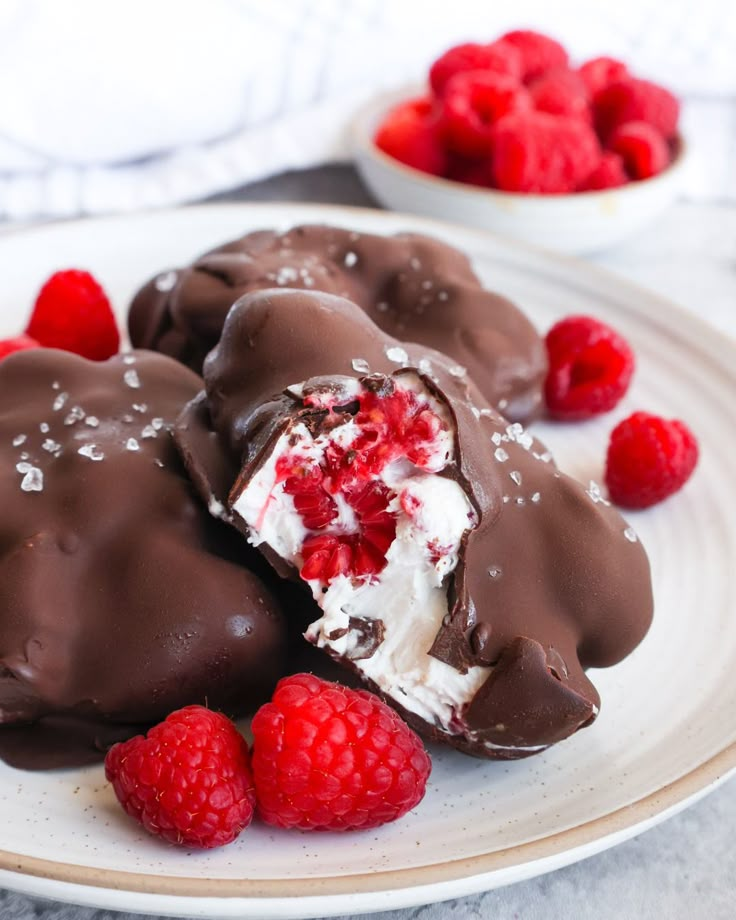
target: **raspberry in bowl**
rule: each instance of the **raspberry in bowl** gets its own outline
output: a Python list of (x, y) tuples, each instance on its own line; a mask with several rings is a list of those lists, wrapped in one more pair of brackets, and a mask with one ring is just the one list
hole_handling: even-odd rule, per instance
[(451, 48), (431, 65), (426, 87), (410, 87), (372, 102), (355, 119), (353, 134), (355, 159), (361, 175), (380, 203), (392, 209), (448, 219), (567, 252), (586, 253), (605, 249), (639, 230), (665, 210), (677, 193), (686, 149), (678, 130), (679, 102), (669, 89), (638, 76), (626, 63), (603, 56), (575, 65), (559, 42), (537, 32), (516, 30), (488, 44), (468, 43)]

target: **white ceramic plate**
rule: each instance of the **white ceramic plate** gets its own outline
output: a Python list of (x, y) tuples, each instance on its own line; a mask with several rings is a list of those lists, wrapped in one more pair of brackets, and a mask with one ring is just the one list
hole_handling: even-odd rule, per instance
[(640, 230), (672, 204), (680, 188), (686, 149), (682, 140), (677, 157), (665, 171), (650, 180), (630, 183), (621, 188), (565, 195), (518, 194), (483, 188), (435, 177), (409, 167), (382, 152), (372, 143), (376, 130), (389, 110), (401, 101), (423, 94), (423, 87), (411, 86), (373, 100), (356, 116), (351, 130), (356, 164), (362, 177), (380, 203), (389, 208), (424, 216), (456, 221), (558, 251), (572, 253), (592, 253), (610, 248)]
[(302, 834), (253, 826), (236, 844), (216, 852), (194, 853), (171, 848), (141, 832), (119, 812), (100, 768), (32, 775), (0, 766), (0, 885), (47, 897), (112, 908), (203, 917), (306, 917), (389, 909), (454, 897), (516, 881), (568, 864), (631, 837), (687, 805), (736, 769), (736, 631), (733, 627), (736, 544), (736, 489), (733, 476), (736, 345), (666, 301), (588, 266), (513, 245), (476, 231), (395, 214), (303, 205), (230, 206), (226, 205), (44, 227), (0, 239), (5, 284), (0, 294), (0, 335), (18, 331), (39, 285), (53, 269), (73, 266), (90, 268), (108, 289), (122, 314), (136, 286), (158, 270), (185, 262), (205, 249), (250, 229), (322, 221), (380, 233), (411, 229), (441, 236), (469, 253), (485, 283), (519, 301), (543, 330), (563, 314), (588, 311), (616, 325), (634, 344), (639, 366), (631, 393), (617, 412), (589, 424), (537, 426), (563, 467), (585, 480), (600, 479), (607, 435), (617, 419), (639, 407), (688, 420), (701, 440), (703, 461), (683, 493), (658, 507), (629, 517), (652, 556), (657, 608), (653, 629), (639, 649), (621, 665), (592, 675), (604, 701), (597, 723), (543, 755), (515, 763), (487, 763), (437, 748), (429, 793), (417, 810), (395, 825), (356, 835)]

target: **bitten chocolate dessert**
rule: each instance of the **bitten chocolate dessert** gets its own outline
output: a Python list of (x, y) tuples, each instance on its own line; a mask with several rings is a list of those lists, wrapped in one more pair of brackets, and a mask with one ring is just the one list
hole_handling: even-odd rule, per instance
[(425, 346), (402, 343), (378, 329), (363, 310), (347, 300), (323, 293), (272, 290), (246, 295), (229, 313), (220, 342), (204, 364), (206, 392), (190, 403), (177, 424), (175, 436), (191, 474), (211, 508), (240, 528), (283, 575), (298, 575), (310, 589), (322, 612), (305, 631), (308, 640), (357, 672), (370, 687), (380, 692), (417, 730), (464, 751), (487, 758), (517, 758), (536, 753), (590, 723), (598, 713), (599, 697), (584, 669), (612, 665), (628, 654), (645, 635), (653, 613), (648, 559), (635, 534), (592, 483), (587, 489), (558, 470), (544, 446), (491, 408), (460, 367)]
[(248, 292), (277, 286), (325, 292), (343, 296), (358, 304), (377, 325), (390, 335), (440, 350), (467, 370), (488, 401), (512, 421), (526, 421), (541, 410), (541, 387), (546, 367), (544, 345), (530, 322), (509, 300), (483, 289), (464, 254), (440, 241), (409, 233), (386, 237), (323, 226), (300, 226), (282, 234), (271, 231), (254, 232), (205, 254), (189, 267), (160, 274), (139, 291), (130, 307), (129, 328), (133, 346), (153, 349), (174, 357), (200, 373), (205, 356), (217, 344), (228, 310), (238, 298)]
[(97, 364), (62, 351), (38, 349), (15, 354), (0, 363), (0, 721), (0, 756), (15, 766), (42, 768), (100, 760), (108, 743), (131, 735), (186, 703), (205, 703), (233, 714), (260, 702), (283, 672), (285, 637), (283, 618), (263, 583), (243, 566), (243, 546), (234, 531), (212, 518), (191, 488), (170, 435), (171, 423), (183, 405), (201, 389), (201, 378), (171, 359), (139, 351)]

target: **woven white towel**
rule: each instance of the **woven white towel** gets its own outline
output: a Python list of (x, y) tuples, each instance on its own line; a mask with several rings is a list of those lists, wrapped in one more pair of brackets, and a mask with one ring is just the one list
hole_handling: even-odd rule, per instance
[(667, 0), (620, 0), (615, 4), (582, 0), (516, 0), (510, 12), (484, 0), (278, 0), (129, 0), (119, 5), (90, 0), (1, 0), (0, 5), (0, 218), (19, 219), (132, 210), (192, 200), (282, 171), (347, 158), (346, 128), (357, 105), (371, 94), (421, 77), (432, 58), (455, 40), (491, 38), (512, 26), (532, 25), (558, 35), (578, 58), (604, 52), (630, 59), (638, 72), (673, 86), (686, 99), (685, 126), (694, 149), (687, 194), (702, 199), (736, 199), (736, 56), (736, 5), (730, 0)]

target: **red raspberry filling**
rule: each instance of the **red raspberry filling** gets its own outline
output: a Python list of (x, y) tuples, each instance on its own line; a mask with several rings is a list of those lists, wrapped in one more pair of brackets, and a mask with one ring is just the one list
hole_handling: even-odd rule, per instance
[[(388, 508), (397, 497), (402, 504), (402, 497), (378, 478), (393, 461), (404, 459), (417, 469), (433, 471), (444, 466), (448, 458), (438, 441), (447, 426), (426, 400), (410, 389), (391, 386), (364, 390), (356, 397), (354, 414), (346, 413), (343, 407), (329, 407), (322, 425), (323, 430), (334, 431), (350, 419), (357, 430), (346, 445), (339, 437), (329, 440), (319, 461), (305, 458), (299, 453), (282, 455), (276, 462), (276, 482), (293, 500), (294, 508), (308, 534), (301, 547), (302, 564), (300, 574), (307, 581), (317, 580), (328, 584), (339, 575), (361, 578), (378, 575), (386, 565), (386, 554), (396, 536), (397, 512)], [(320, 400), (311, 395), (304, 398), (305, 405), (317, 408)], [(337, 497), (346, 508), (342, 519)]]

